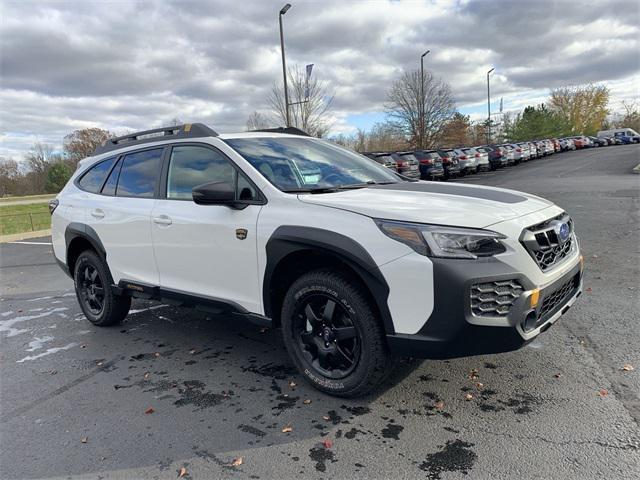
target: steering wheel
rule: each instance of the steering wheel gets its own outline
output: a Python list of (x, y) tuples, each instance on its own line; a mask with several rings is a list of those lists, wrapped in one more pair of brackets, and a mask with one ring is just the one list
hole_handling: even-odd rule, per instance
[(341, 180), (341, 175), (337, 173), (332, 173), (323, 178), (322, 179), (323, 182), (331, 183), (330, 180), (333, 176), (337, 181)]

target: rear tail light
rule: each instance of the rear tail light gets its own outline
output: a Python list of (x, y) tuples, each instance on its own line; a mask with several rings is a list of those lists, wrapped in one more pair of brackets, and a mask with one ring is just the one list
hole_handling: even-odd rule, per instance
[(398, 168), (402, 168), (404, 167), (406, 162), (401, 160), (398, 160), (396, 161), (397, 165)]
[(516, 148), (516, 152), (521, 153), (522, 151), (522, 149), (520, 148)]
[(480, 155), (481, 154), (477, 153), (476, 152), (475, 157), (480, 157)]
[(425, 164), (433, 164), (433, 160), (431, 159), (421, 159), (419, 162), (424, 165)]
[(48, 204), (50, 214), (53, 214), (55, 210), (59, 204), (59, 200), (57, 199), (52, 199)]
[(467, 158), (467, 156), (465, 155), (463, 155), (458, 158), (461, 160), (466, 160)]

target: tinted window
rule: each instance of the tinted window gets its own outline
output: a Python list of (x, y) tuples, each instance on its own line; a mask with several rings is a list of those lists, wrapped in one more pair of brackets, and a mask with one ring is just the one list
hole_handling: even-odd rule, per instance
[(84, 190), (93, 193), (99, 192), (106, 177), (116, 158), (111, 158), (97, 164), (92, 167), (83, 175), (78, 184)]
[[(215, 181), (223, 181), (233, 184), (234, 180), (234, 168), (222, 154), (209, 148), (194, 146), (182, 146), (180, 147), (173, 147), (170, 162), (167, 184), (167, 198), (174, 199), (192, 199), (192, 189), (196, 186)], [(248, 188), (248, 184), (239, 188)]]
[(123, 161), (116, 191), (116, 196), (125, 196), (147, 198), (153, 198), (157, 179), (159, 175), (161, 164), (162, 148), (133, 153), (125, 156)]
[(102, 194), (107, 195), (114, 196), (115, 194), (120, 170), (122, 163), (121, 159), (112, 170), (104, 185), (102, 190)]

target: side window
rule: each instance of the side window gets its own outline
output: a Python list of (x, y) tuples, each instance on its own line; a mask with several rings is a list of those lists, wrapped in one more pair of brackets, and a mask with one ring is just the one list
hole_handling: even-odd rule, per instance
[(114, 196), (116, 192), (117, 183), (122, 163), (121, 159), (115, 166), (112, 170), (104, 185), (101, 193), (105, 195)]
[(167, 189), (167, 199), (192, 199), (192, 191), (193, 187), (206, 183), (220, 181), (224, 181), (233, 185), (235, 181), (235, 169), (226, 157), (214, 150), (208, 148), (196, 146), (173, 146), (168, 170)]
[(153, 198), (157, 181), (161, 168), (161, 160), (163, 148), (155, 149), (132, 153), (125, 156), (123, 160), (116, 190), (116, 196), (123, 196), (145, 198)]
[(78, 183), (79, 187), (83, 190), (93, 193), (98, 193), (100, 190), (105, 179), (115, 160), (115, 157), (103, 161), (91, 167), (81, 178)]

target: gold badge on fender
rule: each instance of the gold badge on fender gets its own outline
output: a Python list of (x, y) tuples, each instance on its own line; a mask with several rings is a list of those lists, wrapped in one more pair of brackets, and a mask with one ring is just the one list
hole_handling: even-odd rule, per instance
[(236, 230), (236, 235), (237, 239), (242, 240), (246, 239), (248, 232), (248, 230), (243, 228), (239, 228), (237, 229)]

